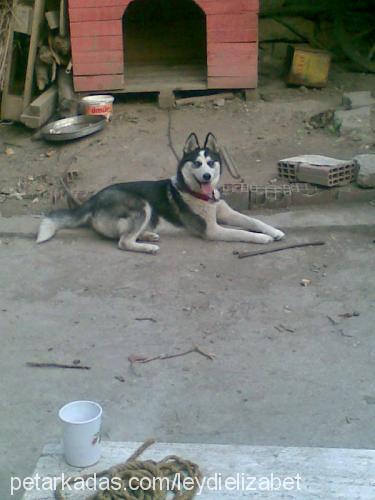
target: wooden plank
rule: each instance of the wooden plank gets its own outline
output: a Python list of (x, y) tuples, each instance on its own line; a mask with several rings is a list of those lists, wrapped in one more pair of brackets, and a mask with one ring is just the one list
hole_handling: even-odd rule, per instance
[[(217, 13), (224, 13), (248, 11), (259, 11), (259, 0), (230, 0), (232, 1), (224, 0), (195, 0), (198, 5), (208, 14)], [(131, 0), (69, 0), (69, 9), (84, 8), (93, 8), (108, 7), (123, 6), (123, 10), (124, 12)]]
[(253, 74), (251, 75), (240, 77), (208, 77), (207, 84), (207, 88), (214, 89), (253, 89), (257, 87), (258, 77), (256, 68)]
[(122, 20), (108, 20), (106, 21), (100, 21), (90, 22), (90, 21), (70, 23), (70, 27), (71, 37), (73, 38), (109, 36), (122, 36)]
[(256, 14), (252, 12), (247, 12), (239, 14), (218, 14), (207, 16), (207, 31), (208, 43), (252, 42), (257, 41), (258, 35), (258, 19)]
[(97, 21), (111, 20), (122, 19), (124, 11), (124, 6), (110, 6), (108, 7), (82, 8), (71, 8), (69, 12), (70, 22)]
[(89, 51), (82, 51), (76, 50), (73, 54), (73, 65), (81, 63), (91, 63), (114, 62), (118, 62), (123, 64), (124, 55), (122, 50), (108, 50), (88, 52)]
[(256, 28), (251, 30), (249, 29), (237, 29), (234, 27), (232, 28), (229, 26), (221, 30), (213, 30), (208, 33), (208, 43), (248, 43), (257, 42), (258, 32)]
[(67, 0), (60, 0), (60, 13), (59, 28), (59, 32), (60, 36), (64, 37), (67, 35), (68, 29), (68, 23), (67, 4)]
[(136, 79), (137, 80), (127, 79), (126, 77), (124, 86), (121, 92), (124, 93), (151, 92), (159, 92), (163, 90), (171, 90), (175, 91), (188, 90), (207, 90), (207, 85), (206, 80), (185, 79), (181, 82), (175, 81), (171, 83), (162, 79), (154, 81), (148, 80), (145, 81)]
[(179, 80), (183, 81), (184, 78), (193, 79), (206, 79), (206, 68), (204, 64), (200, 65), (176, 65), (154, 64), (130, 64), (125, 66), (125, 70), (127, 78), (135, 78), (155, 80), (159, 78), (163, 78), (167, 80)]
[[(334, 500), (351, 499), (374, 500), (375, 450), (370, 450), (260, 446), (166, 443), (157, 443), (145, 451), (141, 456), (142, 460), (152, 459), (158, 461), (171, 454), (183, 457), (199, 464), (203, 474), (202, 491), (196, 496), (203, 500), (216, 500), (220, 498), (230, 500), (248, 497), (254, 499), (287, 498), (291, 500)], [(67, 465), (62, 457), (59, 444), (50, 444), (45, 446), (36, 466), (34, 477), (45, 478), (61, 478), (63, 472), (66, 478), (72, 475), (80, 476), (84, 473)], [(99, 463), (83, 472), (98, 472), (123, 462), (139, 447), (141, 443), (125, 443), (103, 442), (102, 447), (102, 457)], [(53, 492), (47, 489), (41, 492), (35, 489), (25, 493), (23, 500), (53, 500)], [(80, 500), (87, 497), (89, 492), (79, 491), (82, 485), (79, 481), (79, 487), (72, 493), (66, 492), (70, 500)], [(221, 488), (218, 482), (221, 477)]]
[(106, 36), (84, 37), (71, 38), (72, 52), (74, 56), (75, 51), (82, 52), (100, 52), (108, 50), (123, 50), (123, 40), (122, 36), (117, 35), (115, 36)]
[(123, 74), (116, 74), (114, 75), (104, 75), (82, 76), (74, 76), (74, 87), (75, 91), (94, 91), (98, 90), (103, 91), (118, 89), (124, 89), (124, 78)]
[(235, 76), (239, 77), (246, 76), (252, 76), (257, 65), (257, 43), (211, 43), (208, 48), (208, 77), (221, 76), (226, 76), (224, 77)]
[(1, 98), (1, 105), (0, 107), (1, 119), (7, 120), (18, 121), (23, 110), (23, 95), (11, 95), (10, 91), (12, 83), (12, 61), (14, 54), (14, 33), (13, 29), (14, 25), (14, 19), (12, 19), (10, 27), (11, 29), (9, 39), (8, 52), (6, 56), (4, 83), (2, 91), (0, 94)]
[(30, 39), (27, 65), (24, 89), (23, 104), (23, 109), (25, 109), (31, 102), (34, 84), (35, 64), (41, 29), (42, 24), (44, 20), (45, 0), (35, 0), (32, 27), (32, 31)]
[(19, 122), (23, 109), (23, 95), (16, 95), (3, 91), (2, 95), (1, 108), (1, 119), (15, 121)]
[(56, 83), (51, 86), (32, 102), (24, 111), (21, 116), (21, 122), (30, 128), (39, 128), (46, 123), (56, 110), (57, 104), (58, 92)]
[(20, 33), (28, 35), (31, 35), (32, 28), (33, 12), (33, 7), (34, 6), (20, 3), (15, 3), (14, 19), (14, 23), (13, 28), (14, 32)]
[(125, 81), (124, 90), (128, 92), (148, 92), (155, 91), (159, 92), (162, 90), (193, 90), (206, 89), (206, 67), (203, 65), (176, 65), (172, 66), (162, 65), (153, 65), (148, 64), (144, 65), (133, 65), (125, 66)]
[(123, 61), (119, 62), (82, 62), (73, 64), (73, 70), (74, 76), (91, 75), (107, 75), (122, 74), (124, 69), (124, 65)]
[[(70, 21), (94, 20), (115, 19), (122, 17), (130, 1), (124, 0), (70, 0), (69, 5)], [(258, 0), (233, 0), (229, 3), (228, 0), (197, 0), (196, 2), (207, 15), (216, 14), (251, 12), (259, 12), (259, 4)], [(106, 9), (116, 14), (116, 17), (107, 17)], [(106, 17), (98, 17), (97, 11), (101, 11), (101, 15)], [(77, 17), (82, 14), (85, 17)]]
[(207, 15), (216, 14), (236, 13), (247, 12), (259, 12), (259, 0), (230, 0), (232, 1), (224, 0), (196, 0), (196, 2), (204, 11)]
[(213, 14), (208, 16), (207, 21), (207, 26), (208, 30), (214, 30), (212, 29), (222, 30), (226, 28), (226, 27), (230, 27), (230, 29), (237, 28), (241, 30), (248, 29), (256, 29), (258, 24), (258, 18), (255, 12), (243, 12), (241, 13)]
[(131, 0), (69, 0), (69, 9), (79, 8), (102, 7), (119, 6), (123, 6), (125, 11), (125, 7), (129, 4)]

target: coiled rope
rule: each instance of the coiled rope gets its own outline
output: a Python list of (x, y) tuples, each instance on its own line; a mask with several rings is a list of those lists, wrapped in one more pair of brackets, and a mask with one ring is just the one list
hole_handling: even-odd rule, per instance
[[(73, 485), (77, 482), (82, 482), (94, 477), (98, 479), (106, 477), (106, 488), (89, 497), (90, 500), (165, 500), (169, 498), (181, 500), (191, 500), (195, 495), (202, 476), (198, 465), (190, 461), (174, 455), (167, 456), (159, 462), (152, 460), (140, 461), (136, 459), (150, 446), (154, 444), (155, 440), (147, 440), (126, 462), (97, 473), (92, 473), (81, 476), (71, 476), (63, 485)], [(63, 487), (61, 483), (55, 490), (55, 500), (66, 500), (63, 491)], [(167, 489), (168, 485), (172, 490)]]

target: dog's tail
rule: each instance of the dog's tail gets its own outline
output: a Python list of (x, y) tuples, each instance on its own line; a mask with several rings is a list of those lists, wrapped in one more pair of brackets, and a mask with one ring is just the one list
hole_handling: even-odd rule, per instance
[(58, 230), (66, 228), (77, 228), (86, 225), (90, 220), (92, 213), (91, 207), (89, 202), (87, 202), (76, 208), (59, 210), (51, 212), (48, 216), (43, 219), (40, 225), (37, 237), (37, 243), (42, 243), (51, 239), (56, 234)]

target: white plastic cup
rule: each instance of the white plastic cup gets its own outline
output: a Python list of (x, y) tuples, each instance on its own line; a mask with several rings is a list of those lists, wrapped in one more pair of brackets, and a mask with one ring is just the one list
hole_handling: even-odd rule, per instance
[(59, 411), (59, 417), (63, 425), (63, 451), (66, 462), (73, 467), (87, 467), (95, 464), (99, 461), (101, 453), (101, 437), (100, 433), (102, 416), (102, 408), (98, 403), (90, 401), (74, 401), (63, 406)]

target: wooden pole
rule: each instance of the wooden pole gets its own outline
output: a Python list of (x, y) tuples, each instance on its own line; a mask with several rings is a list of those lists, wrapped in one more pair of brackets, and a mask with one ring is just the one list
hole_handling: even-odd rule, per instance
[(299, 248), (311, 246), (320, 246), (325, 245), (325, 242), (321, 241), (316, 241), (318, 242), (303, 243), (290, 245), (285, 245), (275, 248), (256, 251), (246, 252), (234, 252), (235, 255), (238, 255), (238, 258), (242, 259), (243, 258), (259, 255), (262, 255), (281, 251), (289, 249)]
[(34, 71), (41, 28), (44, 19), (45, 5), (45, 0), (35, 0), (33, 18), (31, 35), (30, 40), (28, 60), (25, 81), (23, 101), (23, 110), (29, 105), (32, 99), (34, 79)]

